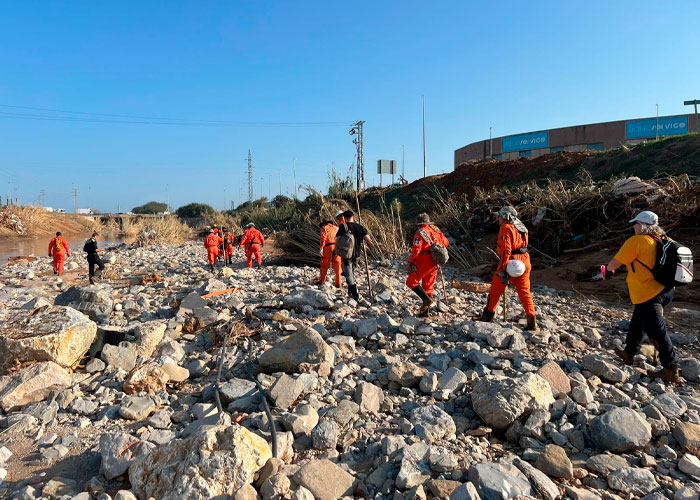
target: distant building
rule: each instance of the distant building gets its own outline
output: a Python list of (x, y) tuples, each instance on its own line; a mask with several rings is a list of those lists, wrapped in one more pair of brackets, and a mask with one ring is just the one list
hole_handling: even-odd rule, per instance
[(93, 213), (92, 209), (88, 208), (78, 208), (76, 213), (80, 215), (92, 215)]
[[(622, 145), (632, 145), (657, 138), (657, 117), (651, 117), (550, 129), (482, 140), (467, 145), (454, 151), (454, 168), (466, 162), (491, 158), (506, 160), (521, 157), (534, 157), (560, 151), (573, 151), (602, 150), (616, 148)], [(695, 114), (658, 117), (658, 137), (664, 137), (699, 132)]]

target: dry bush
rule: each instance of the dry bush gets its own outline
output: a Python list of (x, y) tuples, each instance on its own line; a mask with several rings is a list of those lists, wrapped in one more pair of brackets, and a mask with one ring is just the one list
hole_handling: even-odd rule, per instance
[(136, 240), (136, 244), (140, 246), (146, 246), (157, 243), (164, 244), (179, 244), (194, 237), (194, 230), (185, 224), (181, 222), (177, 216), (167, 216), (163, 217), (142, 219), (141, 224), (141, 231)]
[(72, 214), (49, 212), (40, 207), (20, 206), (12, 206), (0, 207), (0, 235), (11, 236), (38, 236), (51, 235), (57, 231), (61, 231), (67, 234), (72, 233), (83, 233), (89, 231), (93, 225), (93, 220), (89, 217)]

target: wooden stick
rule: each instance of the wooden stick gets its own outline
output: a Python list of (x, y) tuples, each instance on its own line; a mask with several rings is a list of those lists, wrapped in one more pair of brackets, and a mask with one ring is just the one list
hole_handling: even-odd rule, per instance
[[(368, 265), (368, 261), (366, 247), (362, 241), (361, 243), (363, 251), (365, 266), (370, 298), (373, 298), (373, 292), (371, 284), (370, 275)], [(356, 202), (358, 214), (358, 221), (361, 226), (361, 218), (359, 200), (358, 194), (356, 190), (355, 192)]]
[(438, 266), (440, 273), (442, 282), (443, 292), (444, 299), (446, 304), (449, 302), (447, 295), (446, 290), (445, 280), (442, 268), (441, 266)]
[(202, 298), (209, 298), (218, 296), (222, 295), (236, 291), (241, 290), (239, 287), (233, 287), (235, 288), (231, 288), (217, 291), (202, 295)]
[(503, 295), (503, 318), (504, 322), (507, 322), (507, 299), (508, 285), (506, 285)]

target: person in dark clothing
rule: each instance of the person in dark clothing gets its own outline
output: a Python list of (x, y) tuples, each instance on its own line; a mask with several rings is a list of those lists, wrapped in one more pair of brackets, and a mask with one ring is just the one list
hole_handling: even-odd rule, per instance
[(87, 254), (87, 260), (89, 268), (89, 280), (90, 284), (94, 284), (95, 265), (99, 266), (99, 271), (104, 270), (104, 264), (98, 254), (98, 247), (96, 238), (99, 234), (95, 231), (86, 242), (83, 249)]
[(355, 281), (354, 272), (354, 268), (361, 252), (363, 242), (369, 243), (371, 239), (366, 229), (359, 224), (354, 222), (354, 214), (350, 209), (343, 214), (345, 222), (341, 224), (336, 235), (336, 239), (349, 232), (354, 236), (354, 249), (352, 258), (348, 259), (342, 258), (342, 270), (348, 286), (349, 295), (356, 300), (359, 300), (359, 295)]

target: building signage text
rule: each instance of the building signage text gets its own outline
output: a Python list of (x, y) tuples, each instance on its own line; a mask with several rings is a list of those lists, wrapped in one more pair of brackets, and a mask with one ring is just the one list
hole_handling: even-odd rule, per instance
[(548, 131), (541, 131), (536, 132), (505, 137), (502, 138), (502, 152), (519, 151), (533, 149), (544, 148), (548, 147)]

